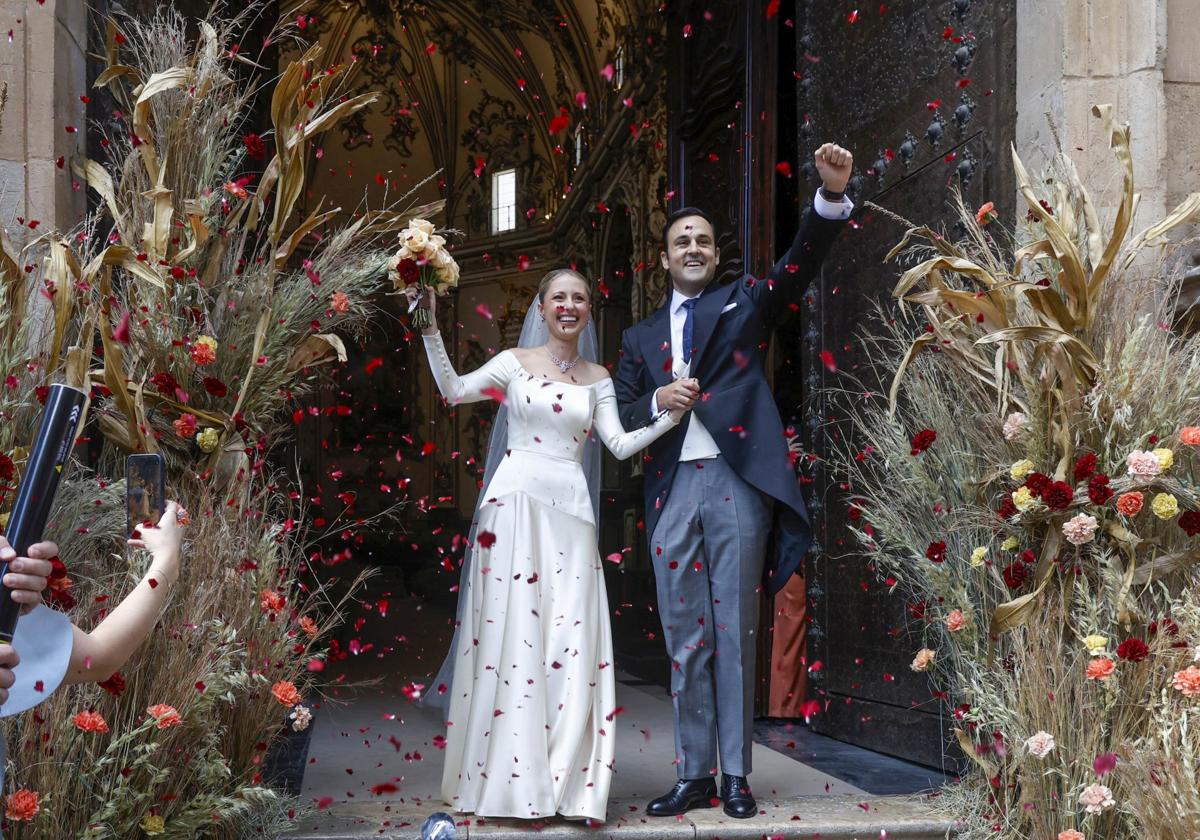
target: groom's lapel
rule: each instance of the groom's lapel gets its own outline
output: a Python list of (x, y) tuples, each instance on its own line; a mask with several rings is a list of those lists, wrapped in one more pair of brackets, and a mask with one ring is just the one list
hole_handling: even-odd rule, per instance
[(700, 297), (694, 311), (693, 345), (691, 375), (695, 376), (706, 347), (713, 333), (725, 306), (738, 283), (734, 282), (725, 285), (707, 289)]
[(666, 302), (642, 322), (644, 332), (641, 339), (643, 355), (652, 380), (659, 386), (668, 384), (673, 378), (672, 370), (670, 320), (669, 314), (671, 297), (669, 293)]

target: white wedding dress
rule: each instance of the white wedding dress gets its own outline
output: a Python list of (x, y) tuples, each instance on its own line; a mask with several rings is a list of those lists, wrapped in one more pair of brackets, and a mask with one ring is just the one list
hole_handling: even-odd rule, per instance
[(509, 411), (507, 451), (481, 498), (468, 588), (459, 597), (470, 599), (462, 613), (448, 716), (442, 794), (455, 810), (493, 817), (544, 818), (557, 814), (604, 821), (613, 768), (616, 711), (610, 619), (591, 499), (581, 462), (588, 435), (593, 431), (619, 459), (630, 457), (676, 425), (666, 413), (642, 429), (627, 433), (621, 425), (611, 378), (585, 386), (539, 378), (528, 372), (511, 351), (502, 351), (473, 373), (457, 376), (439, 335), (424, 337), (434, 379), (447, 402), (457, 404), (504, 397)]

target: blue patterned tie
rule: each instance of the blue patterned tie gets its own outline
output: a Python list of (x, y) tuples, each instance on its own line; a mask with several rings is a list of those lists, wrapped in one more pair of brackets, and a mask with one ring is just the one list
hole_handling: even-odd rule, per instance
[(694, 310), (699, 298), (692, 298), (684, 301), (681, 305), (686, 309), (686, 313), (682, 336), (682, 359), (685, 364), (690, 363), (693, 349), (694, 335)]

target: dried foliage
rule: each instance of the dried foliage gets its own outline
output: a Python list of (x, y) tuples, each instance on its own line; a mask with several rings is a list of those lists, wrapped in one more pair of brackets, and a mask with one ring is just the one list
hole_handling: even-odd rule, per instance
[(851, 517), (861, 550), (905, 597), (920, 637), (913, 670), (928, 671), (946, 695), (958, 738), (976, 769), (942, 798), (968, 838), (1055, 838), (1076, 830), (1088, 838), (1196, 837), (1199, 742), (1195, 731), (1192, 663), (1200, 628), (1188, 589), (1197, 580), (1200, 486), (1200, 420), (1200, 338), (1175, 326), (1179, 281), (1165, 246), (1170, 230), (1197, 217), (1200, 195), (1193, 195), (1163, 221), (1131, 237), (1136, 205), (1128, 127), (1115, 125), (1110, 107), (1096, 108), (1124, 178), (1107, 230), (1068, 156), (1060, 154), (1050, 174), (1034, 182), (1014, 152), (1015, 170), (1028, 213), (1014, 234), (1002, 233), (986, 205), (977, 213), (958, 203), (965, 234), (957, 241), (914, 225), (890, 256), (910, 260), (894, 291), (901, 304), (867, 339), (876, 381), (893, 383), (886, 396), (856, 388), (842, 393), (856, 447), (837, 459), (851, 490)]
[[(301, 45), (277, 79), (237, 51), (241, 31), (265, 6), (252, 4), (238, 15), (218, 5), (191, 38), (187, 21), (168, 9), (145, 21), (123, 16), (106, 21), (108, 65), (95, 84), (109, 87), (125, 117), (106, 142), (106, 159), (72, 161), (72, 170), (98, 195), (103, 208), (78, 231), (41, 235), (18, 252), (6, 237), (0, 246), (0, 392), (0, 469), (6, 506), (17, 483), (45, 384), (62, 379), (92, 389), (90, 433), (103, 436), (103, 451), (91, 470), (76, 460), (64, 480), (48, 536), (58, 540), (69, 574), (53, 582), (53, 600), (87, 630), (137, 582), (147, 560), (124, 549), (124, 454), (160, 451), (166, 459), (168, 492), (192, 512), (182, 576), (156, 633), (113, 682), (61, 690), (30, 713), (6, 722), (10, 762), (7, 788), (38, 791), (40, 811), (32, 820), (9, 819), (6, 837), (129, 838), (152, 832), (175, 838), (270, 836), (285, 828), (297, 803), (265, 784), (262, 758), (289, 723), (289, 683), (308, 696), (340, 609), (307, 573), (301, 490), (267, 460), (273, 449), (290, 438), (297, 399), (317, 385), (323, 366), (346, 358), (342, 336), (357, 336), (375, 311), (371, 301), (384, 289), (396, 235), (413, 216), (437, 213), (439, 206), (408, 207), (408, 195), (384, 210), (324, 208), (321, 200), (302, 218), (309, 151), (324, 132), (371, 101), (374, 95), (341, 96), (356, 68), (324, 66), (320, 46)], [(269, 91), (274, 130), (257, 139), (244, 129), (256, 96)], [(72, 718), (87, 709), (104, 716), (109, 732), (83, 732)], [(180, 723), (162, 729), (147, 709), (163, 702), (178, 710)], [(276, 42), (295, 42), (297, 33), (284, 24), (271, 35)], [(262, 167), (258, 179), (240, 174)]]

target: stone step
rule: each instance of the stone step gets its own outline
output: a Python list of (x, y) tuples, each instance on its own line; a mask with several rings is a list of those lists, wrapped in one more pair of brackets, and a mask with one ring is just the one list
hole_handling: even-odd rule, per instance
[[(644, 799), (616, 799), (609, 803), (609, 822), (598, 828), (554, 818), (543, 822), (459, 817), (455, 840), (515, 840), (535, 837), (539, 840), (638, 840), (642, 838), (661, 840), (753, 838), (759, 840), (942, 840), (953, 836), (952, 820), (935, 812), (927, 798), (908, 796), (810, 797), (783, 799), (759, 799), (760, 815), (747, 821), (727, 818), (719, 808), (695, 810), (678, 819), (644, 817)], [(419, 838), (420, 827), (430, 813), (445, 809), (437, 803), (404, 802), (336, 803), (305, 820), (296, 830), (280, 837), (289, 840), (386, 840)]]

